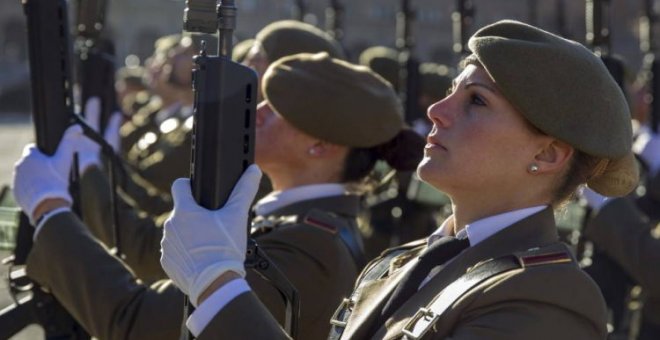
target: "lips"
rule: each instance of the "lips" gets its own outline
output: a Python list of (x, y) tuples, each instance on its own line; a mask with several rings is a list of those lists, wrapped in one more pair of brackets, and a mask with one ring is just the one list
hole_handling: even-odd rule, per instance
[(438, 140), (434, 138), (434, 136), (429, 135), (427, 138), (427, 143), (425, 147), (425, 149), (440, 148), (444, 150), (447, 150), (447, 148), (441, 144)]

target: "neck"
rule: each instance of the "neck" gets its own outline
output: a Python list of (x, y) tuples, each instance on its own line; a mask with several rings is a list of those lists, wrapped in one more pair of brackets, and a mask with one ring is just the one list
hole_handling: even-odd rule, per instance
[(456, 233), (464, 228), (469, 224), (484, 218), (507, 212), (539, 205), (548, 205), (550, 200), (532, 195), (527, 195), (523, 194), (518, 196), (510, 195), (501, 195), (492, 200), (483, 197), (468, 199), (458, 199), (452, 196), (453, 221), (454, 233)]
[(339, 172), (327, 167), (309, 166), (305, 169), (298, 168), (296, 169), (286, 169), (282, 168), (278, 169), (263, 169), (270, 179), (273, 187), (273, 191), (281, 191), (301, 186), (307, 185), (327, 183), (336, 183), (340, 182)]

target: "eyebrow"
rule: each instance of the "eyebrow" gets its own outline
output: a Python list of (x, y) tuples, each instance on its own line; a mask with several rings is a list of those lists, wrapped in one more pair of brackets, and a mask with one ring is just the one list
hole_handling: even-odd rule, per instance
[(494, 94), (498, 94), (498, 91), (494, 88), (486, 84), (480, 82), (474, 81), (466, 81), (464, 88), (468, 88), (471, 86), (476, 86), (481, 87), (489, 91)]

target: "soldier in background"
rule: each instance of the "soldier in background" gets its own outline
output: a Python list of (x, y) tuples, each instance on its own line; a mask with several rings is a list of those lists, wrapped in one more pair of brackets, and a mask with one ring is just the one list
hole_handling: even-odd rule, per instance
[(117, 93), (117, 101), (123, 114), (126, 116), (131, 116), (142, 107), (147, 104), (150, 96), (147, 86), (144, 79), (145, 75), (145, 70), (143, 67), (138, 66), (134, 67), (122, 67), (116, 72), (115, 79), (115, 89)]
[(254, 44), (255, 40), (253, 39), (248, 39), (241, 41), (235, 45), (234, 46), (232, 50), (232, 60), (238, 63), (242, 63), (250, 50)]

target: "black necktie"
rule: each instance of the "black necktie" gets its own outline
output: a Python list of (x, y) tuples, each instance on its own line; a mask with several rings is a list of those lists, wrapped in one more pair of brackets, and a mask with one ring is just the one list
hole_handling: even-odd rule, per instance
[(462, 239), (458, 239), (454, 237), (444, 237), (432, 243), (430, 247), (418, 257), (417, 262), (411, 270), (402, 278), (392, 294), (390, 298), (383, 308), (380, 319), (379, 326), (383, 324), (391, 315), (417, 291), (421, 283), (428, 275), (432, 268), (443, 264), (455, 256), (463, 250), (470, 246), (468, 238)]

